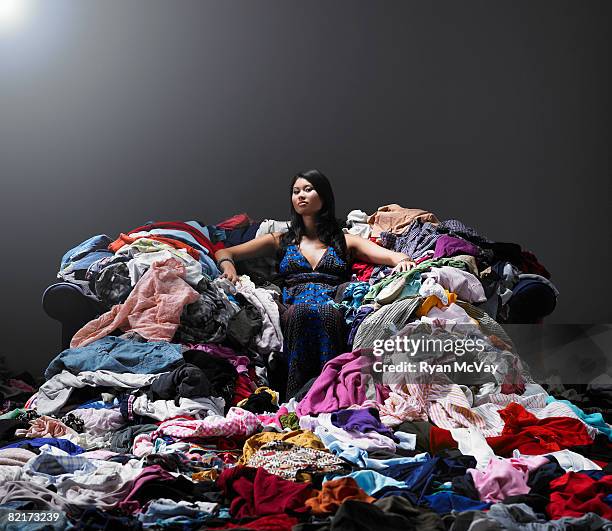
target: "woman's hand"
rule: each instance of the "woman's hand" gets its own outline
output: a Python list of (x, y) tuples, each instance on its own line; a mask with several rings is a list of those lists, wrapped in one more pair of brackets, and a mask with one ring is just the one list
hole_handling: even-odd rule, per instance
[(415, 262), (411, 260), (402, 260), (392, 269), (392, 273), (403, 272), (409, 271), (410, 270), (416, 266)]
[(224, 261), (221, 266), (223, 271), (221, 277), (227, 279), (234, 284), (236, 284), (239, 278), (236, 269), (232, 263), (228, 261)]

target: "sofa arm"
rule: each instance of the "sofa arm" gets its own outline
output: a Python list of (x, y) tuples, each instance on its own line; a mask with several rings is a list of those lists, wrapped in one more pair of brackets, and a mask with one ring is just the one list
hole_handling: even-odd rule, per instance
[(103, 313), (105, 309), (103, 305), (91, 297), (87, 296), (79, 286), (66, 282), (60, 282), (47, 287), (42, 296), (42, 303), (43, 309), (48, 316), (60, 322), (62, 327), (62, 335), (61, 340), (62, 350), (68, 348), (70, 341), (75, 333), (88, 322)]

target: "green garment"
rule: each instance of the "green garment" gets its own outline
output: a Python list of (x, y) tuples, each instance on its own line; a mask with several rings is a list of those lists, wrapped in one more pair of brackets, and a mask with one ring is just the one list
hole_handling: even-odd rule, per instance
[(21, 414), (26, 412), (26, 410), (22, 408), (17, 408), (0, 416), (0, 420), (10, 419), (14, 419), (18, 417)]
[(381, 290), (397, 278), (405, 277), (406, 285), (409, 285), (417, 273), (421, 273), (426, 271), (432, 267), (436, 267), (449, 266), (468, 271), (468, 265), (464, 261), (451, 258), (441, 258), (437, 259), (425, 260), (414, 268), (408, 271), (395, 273), (384, 278), (372, 286), (364, 298), (363, 304), (367, 304), (373, 302), (376, 297)]
[(295, 412), (290, 412), (290, 413), (283, 415), (279, 417), (280, 422), (283, 428), (289, 428), (293, 430), (299, 430), (299, 420)]

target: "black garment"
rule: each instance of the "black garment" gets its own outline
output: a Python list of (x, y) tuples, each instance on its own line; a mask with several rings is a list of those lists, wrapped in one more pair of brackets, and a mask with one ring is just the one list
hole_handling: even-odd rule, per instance
[(87, 508), (80, 516), (77, 521), (73, 520), (73, 526), (71, 529), (82, 531), (98, 530), (105, 531), (109, 530), (126, 531), (138, 531), (142, 529), (142, 525), (136, 517), (121, 515), (118, 510), (113, 512), (96, 509)]
[(231, 404), (233, 398), (237, 374), (236, 368), (226, 359), (216, 358), (205, 352), (196, 350), (189, 350), (183, 353), (183, 357), (187, 363), (192, 364), (201, 369), (208, 380), (210, 384), (210, 396), (219, 397), (224, 398), (226, 404)]
[(550, 498), (550, 482), (564, 475), (565, 471), (553, 457), (550, 456), (546, 458), (553, 460), (551, 462), (541, 466), (529, 473), (527, 484), (530, 489), (530, 494), (538, 494), (546, 498)]
[(172, 341), (182, 343), (222, 342), (226, 337), (227, 327), (230, 319), (236, 312), (227, 299), (207, 278), (202, 278), (195, 288), (201, 295), (197, 301), (184, 307), (180, 320), (180, 325)]
[(71, 413), (70, 413), (61, 418), (61, 422), (62, 422), (68, 427), (74, 430), (78, 433), (83, 433), (85, 430), (84, 421), (80, 418)]
[(424, 421), (407, 421), (397, 426), (395, 430), (413, 434), (417, 436), (415, 449), (421, 452), (431, 452), (430, 443), (430, 439), (431, 423)]
[(467, 473), (463, 476), (458, 476), (452, 479), (452, 492), (474, 500), (480, 500), (480, 494), (476, 488), (471, 474)]
[(241, 294), (237, 293), (235, 297), (241, 307), (237, 314), (231, 317), (228, 324), (226, 341), (229, 346), (239, 351), (247, 350), (253, 345), (255, 337), (260, 333), (263, 325), (263, 320), (259, 310)]
[(532, 492), (527, 494), (510, 496), (503, 500), (503, 503), (507, 505), (512, 504), (524, 503), (533, 509), (535, 513), (538, 513), (542, 515), (542, 519), (547, 520), (546, 511), (546, 507), (550, 501), (548, 497)]
[(20, 429), (28, 429), (30, 426), (29, 422), (16, 419), (0, 419), (0, 446), (4, 446), (21, 439), (21, 438), (15, 436), (15, 430)]
[(168, 453), (166, 454), (150, 454), (144, 457), (144, 466), (158, 465), (162, 468), (170, 472), (180, 472), (186, 469), (183, 464), (180, 456), (176, 453)]
[(129, 452), (131, 450), (133, 441), (136, 435), (143, 433), (148, 433), (156, 430), (158, 426), (154, 424), (141, 424), (137, 425), (129, 426), (113, 433), (110, 443), (110, 450), (114, 452), (123, 453)]
[(90, 279), (90, 285), (94, 283), (95, 292), (101, 302), (109, 308), (117, 304), (121, 304), (127, 299), (133, 288), (127, 264), (122, 262), (117, 263), (113, 256), (113, 263), (102, 269), (93, 282)]
[(377, 529), (388, 531), (404, 531), (408, 529), (417, 529), (421, 531), (444, 531), (445, 528), (439, 515), (428, 509), (416, 506), (406, 499), (399, 497), (388, 497), (371, 504), (353, 500), (347, 500), (341, 505), (333, 519), (330, 529), (334, 531), (371, 531)]
[(152, 400), (169, 400), (174, 399), (177, 406), (181, 397), (192, 398), (211, 397), (211, 385), (204, 371), (195, 365), (186, 363), (168, 373), (163, 374), (151, 384), (147, 392), (147, 396)]
[(598, 433), (594, 439), (592, 444), (588, 445), (571, 447), (569, 449), (589, 459), (599, 461), (609, 462), (612, 454), (612, 443), (605, 434)]
[(268, 412), (275, 413), (280, 407), (272, 402), (272, 397), (269, 392), (254, 393), (250, 395), (245, 403), (239, 407), (256, 414), (262, 414)]

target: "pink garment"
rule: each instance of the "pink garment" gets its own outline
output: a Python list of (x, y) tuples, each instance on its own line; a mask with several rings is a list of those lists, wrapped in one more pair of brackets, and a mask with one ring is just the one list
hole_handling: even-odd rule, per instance
[(88, 323), (76, 333), (70, 344), (72, 348), (86, 345), (106, 336), (118, 328), (125, 332), (134, 331), (150, 341), (171, 341), (180, 323), (180, 317), (184, 306), (196, 302), (200, 294), (185, 282), (185, 267), (173, 257), (163, 262), (155, 262), (138, 282), (124, 303), (113, 306), (110, 311)]
[(249, 411), (236, 407), (231, 407), (225, 417), (218, 415), (212, 415), (200, 420), (187, 420), (171, 419), (161, 423), (156, 431), (151, 433), (151, 437), (155, 438), (162, 435), (168, 435), (175, 438), (208, 437), (247, 437), (254, 433), (260, 425), (256, 415)]
[(99, 450), (94, 450), (83, 453), (79, 455), (88, 459), (102, 460), (106, 460), (119, 454), (110, 450), (98, 449)]
[(511, 496), (525, 494), (529, 493), (530, 488), (527, 484), (529, 472), (550, 461), (542, 456), (538, 456), (542, 460), (536, 461), (531, 458), (527, 459), (519, 458), (506, 459), (498, 458), (491, 458), (485, 470), (469, 469), (466, 471), (471, 474), (474, 481), (474, 484), (480, 495), (482, 501), (495, 503), (500, 502)]
[(390, 204), (378, 208), (377, 212), (369, 216), (368, 222), (372, 227), (371, 237), (379, 237), (381, 232), (388, 231), (397, 234), (402, 234), (414, 220), (418, 219), (423, 222), (438, 223), (439, 221), (434, 214), (425, 210), (404, 208), (397, 204)]
[[(296, 408), (296, 413), (300, 416), (334, 411), (354, 405), (361, 405), (366, 399), (366, 389), (368, 384), (375, 385), (369, 372), (372, 362), (370, 358), (363, 353), (362, 349), (352, 352), (346, 353), (329, 360), (324, 366), (321, 374), (316, 380), (308, 392)], [(380, 388), (376, 385), (376, 402), (384, 402)]]
[(183, 345), (188, 349), (193, 350), (197, 350), (205, 352), (216, 358), (227, 359), (236, 369), (239, 374), (248, 374), (248, 366), (251, 360), (246, 356), (238, 354), (230, 348), (219, 344), (210, 343), (200, 344), (188, 344)]
[(142, 489), (147, 483), (154, 482), (159, 485), (162, 482), (175, 483), (177, 479), (158, 465), (154, 465), (143, 468), (141, 473), (129, 484), (129, 492), (117, 503), (117, 507), (128, 513), (136, 513), (146, 501), (148, 496)]
[(277, 412), (274, 415), (258, 414), (257, 415), (258, 420), (265, 426), (270, 426), (277, 427), (281, 430), (283, 429), (280, 421), (280, 417), (289, 413), (289, 412), (286, 406), (281, 406)]
[(118, 409), (103, 409), (85, 408), (83, 409), (76, 409), (70, 412), (82, 420), (84, 424), (85, 431), (94, 435), (103, 435), (108, 432), (114, 432), (126, 425), (126, 421)]
[(68, 433), (73, 434), (77, 433), (60, 421), (51, 417), (45, 415), (30, 421), (30, 429), (18, 429), (14, 432), (17, 437), (36, 438), (56, 438), (64, 436)]
[(22, 448), (8, 448), (4, 449), (0, 449), (0, 466), (21, 466), (37, 455), (33, 452)]
[(390, 427), (397, 426), (405, 421), (424, 421), (428, 420), (428, 416), (424, 403), (420, 402), (414, 397), (398, 388), (392, 391), (382, 404), (369, 400), (361, 404), (365, 407), (374, 407), (378, 409), (380, 415), (380, 419), (383, 424)]

